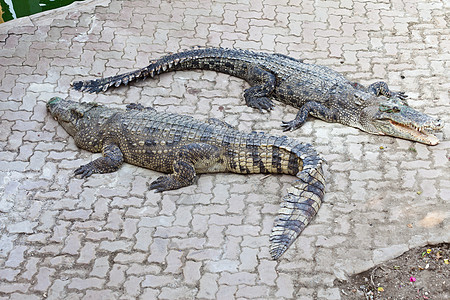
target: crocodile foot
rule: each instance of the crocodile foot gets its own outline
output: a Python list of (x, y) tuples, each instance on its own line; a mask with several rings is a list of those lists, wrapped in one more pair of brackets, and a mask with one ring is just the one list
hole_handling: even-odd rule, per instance
[(75, 175), (80, 175), (80, 178), (86, 178), (90, 176), (94, 173), (94, 167), (92, 163), (87, 163), (89, 164), (83, 165), (81, 166), (74, 171)]
[(150, 190), (155, 190), (155, 192), (161, 192), (171, 190), (173, 190), (190, 185), (192, 183), (183, 182), (179, 180), (172, 175), (164, 175), (166, 176), (161, 176), (159, 177), (154, 181), (150, 184)]
[(283, 128), (283, 131), (292, 131), (297, 129), (300, 128), (303, 123), (304, 122), (299, 122), (299, 121), (295, 119), (291, 121), (282, 121), (281, 127)]
[(246, 100), (247, 105), (250, 107), (258, 109), (261, 113), (264, 110), (268, 111), (274, 108), (274, 104), (272, 100), (267, 97), (248, 97)]

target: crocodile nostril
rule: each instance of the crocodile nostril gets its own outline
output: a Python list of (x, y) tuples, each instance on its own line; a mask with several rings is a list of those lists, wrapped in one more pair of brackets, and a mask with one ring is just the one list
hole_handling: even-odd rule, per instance
[(444, 121), (440, 119), (438, 119), (434, 121), (434, 126), (435, 124), (436, 129), (440, 129), (443, 128), (444, 125)]

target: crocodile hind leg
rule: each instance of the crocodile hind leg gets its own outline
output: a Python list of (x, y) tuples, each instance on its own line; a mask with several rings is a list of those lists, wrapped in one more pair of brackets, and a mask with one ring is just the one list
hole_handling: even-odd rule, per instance
[(368, 86), (367, 91), (372, 93), (378, 96), (382, 95), (389, 98), (397, 98), (401, 100), (406, 104), (406, 99), (408, 96), (403, 92), (395, 92), (390, 90), (386, 82), (380, 81), (378, 82), (372, 83), (372, 84)]
[(172, 190), (191, 185), (195, 182), (196, 177), (196, 168), (207, 168), (213, 166), (217, 160), (221, 160), (219, 156), (220, 152), (217, 147), (204, 143), (194, 143), (183, 146), (175, 155), (175, 158), (173, 162), (173, 173), (168, 175), (161, 176), (150, 184), (150, 189), (154, 189), (156, 192), (160, 192), (168, 190)]
[(80, 175), (82, 179), (90, 176), (94, 173), (110, 173), (118, 170), (123, 162), (123, 155), (120, 149), (117, 145), (113, 144), (106, 144), (103, 148), (102, 152), (103, 156), (98, 158), (91, 162), (78, 168), (74, 171), (75, 175)]
[(272, 109), (274, 105), (271, 99), (267, 96), (274, 91), (275, 87), (276, 80), (275, 76), (271, 73), (257, 66), (253, 67), (249, 67), (247, 71), (247, 77), (246, 81), (252, 86), (244, 91), (244, 96), (246, 103), (249, 107), (255, 108), (261, 110), (259, 111)]

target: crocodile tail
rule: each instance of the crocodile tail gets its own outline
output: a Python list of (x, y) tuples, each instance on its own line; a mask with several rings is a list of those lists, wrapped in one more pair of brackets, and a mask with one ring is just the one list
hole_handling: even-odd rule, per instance
[(180, 65), (182, 62), (196, 58), (208, 49), (193, 49), (187, 51), (166, 55), (157, 60), (153, 60), (148, 66), (134, 71), (109, 77), (99, 79), (82, 81), (76, 81), (72, 83), (72, 87), (76, 90), (81, 91), (86, 91), (90, 93), (98, 93), (104, 91), (113, 86), (117, 87), (121, 85), (126, 85), (130, 82), (140, 79), (143, 80), (149, 77), (151, 78), (165, 72), (180, 69)]
[(305, 145), (302, 145), (302, 153), (299, 155), (303, 162), (303, 169), (297, 175), (298, 179), (293, 186), (288, 189), (288, 194), (284, 196), (278, 216), (270, 236), (270, 253), (273, 259), (277, 259), (284, 253), (316, 215), (321, 205), (324, 194), (325, 183), (322, 168), (322, 161), (315, 151), (310, 145), (306, 145), (310, 149), (304, 149)]
[(161, 60), (153, 61), (149, 66), (130, 72), (109, 77), (99, 79), (82, 81), (76, 81), (71, 84), (74, 89), (80, 91), (85, 91), (91, 93), (98, 93), (104, 91), (113, 86), (118, 87), (121, 85), (128, 85), (128, 83), (139, 79), (143, 80), (149, 77), (153, 77), (166, 71), (168, 66), (171, 64), (162, 64)]
[(202, 69), (219, 71), (233, 75), (239, 75), (234, 66), (229, 65), (225, 65), (224, 61), (231, 57), (236, 57), (250, 55), (251, 51), (219, 48), (197, 48), (163, 56), (159, 59), (151, 61), (149, 65), (140, 69), (126, 73), (100, 79), (83, 81), (76, 81), (72, 83), (72, 87), (76, 90), (85, 91), (92, 93), (98, 93), (106, 90), (112, 86), (117, 87), (121, 85), (126, 85), (132, 81), (149, 77), (151, 78), (159, 74), (170, 71), (192, 69)]
[(232, 171), (238, 173), (274, 173), (294, 175), (298, 178), (291, 187), (287, 189), (288, 194), (283, 197), (281, 206), (270, 237), (270, 253), (273, 259), (277, 259), (284, 253), (316, 215), (320, 207), (324, 194), (325, 183), (322, 168), (322, 160), (311, 145), (302, 143), (284, 136), (269, 136), (262, 133), (253, 132), (238, 137), (234, 140), (224, 140), (222, 145), (239, 145), (236, 151), (229, 151)]

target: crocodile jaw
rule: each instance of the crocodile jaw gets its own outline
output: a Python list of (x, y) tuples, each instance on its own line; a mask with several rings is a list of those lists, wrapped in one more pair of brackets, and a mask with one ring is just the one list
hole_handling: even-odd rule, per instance
[(399, 137), (405, 139), (414, 141), (429, 145), (435, 145), (439, 143), (439, 139), (434, 135), (428, 131), (424, 128), (409, 126), (404, 125), (396, 122), (392, 120), (388, 120), (391, 126), (388, 126), (392, 129), (389, 133), (383, 132), (381, 134), (396, 136), (394, 137)]
[(432, 146), (439, 144), (439, 139), (429, 131), (433, 130), (437, 130), (441, 129), (444, 125), (443, 121), (438, 120), (434, 120), (427, 122), (422, 126), (418, 126), (411, 124), (406, 125), (389, 119), (379, 120), (373, 123), (373, 124), (377, 131), (376, 133), (380, 135), (386, 135), (404, 139)]

